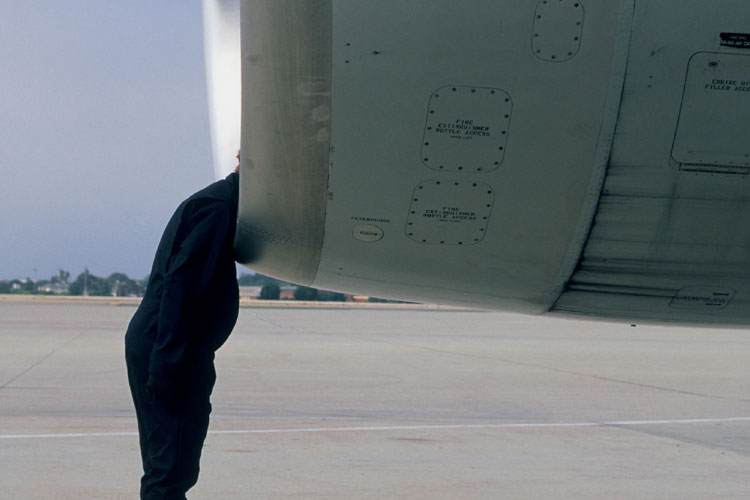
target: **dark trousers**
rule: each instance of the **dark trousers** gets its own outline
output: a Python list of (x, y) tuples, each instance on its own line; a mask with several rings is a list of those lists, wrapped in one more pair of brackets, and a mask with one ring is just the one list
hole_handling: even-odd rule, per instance
[(213, 353), (193, 360), (185, 378), (179, 382), (180, 398), (175, 405), (166, 406), (152, 397), (146, 390), (151, 343), (127, 335), (126, 340), (126, 358), (130, 388), (136, 411), (142, 460), (144, 473), (141, 479), (140, 499), (145, 500), (184, 500), (186, 491), (197, 482), (201, 450), (206, 437), (211, 409), (210, 397), (215, 381), (215, 372), (213, 362)]

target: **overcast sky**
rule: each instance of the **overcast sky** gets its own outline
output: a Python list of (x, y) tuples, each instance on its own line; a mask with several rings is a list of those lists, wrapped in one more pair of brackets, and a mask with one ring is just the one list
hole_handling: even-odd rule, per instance
[(99, 0), (26, 0), (0, 3), (0, 279), (18, 278), (48, 279), (60, 268), (70, 271), (74, 279), (87, 266), (91, 273), (102, 276), (121, 271), (135, 278), (143, 278), (148, 272), (163, 227), (181, 199), (213, 181), (203, 56), (200, 0), (131, 0), (127, 2), (103, 2)]

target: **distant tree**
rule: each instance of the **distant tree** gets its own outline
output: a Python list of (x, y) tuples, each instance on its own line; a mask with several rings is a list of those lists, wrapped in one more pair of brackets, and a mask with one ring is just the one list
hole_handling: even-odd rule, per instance
[(318, 291), (317, 289), (303, 286), (298, 286), (294, 292), (294, 299), (301, 301), (313, 301), (317, 300)]
[(84, 273), (80, 273), (73, 282), (69, 285), (69, 292), (71, 295), (78, 296), (83, 295), (84, 289)]
[(70, 276), (70, 272), (66, 271), (62, 269), (58, 269), (58, 274), (50, 278), (50, 282), (54, 284), (67, 285), (69, 284)]
[(111, 287), (108, 280), (94, 275), (88, 272), (88, 268), (84, 272), (80, 273), (74, 282), (70, 285), (69, 290), (71, 295), (82, 295), (87, 294), (93, 296), (106, 296), (111, 295)]
[(416, 302), (402, 301), (401, 300), (385, 299), (373, 297), (369, 297), (368, 300), (369, 302), (378, 303), (404, 304), (416, 304)]
[(36, 291), (36, 287), (35, 283), (32, 279), (27, 277), (26, 280), (21, 281), (21, 291), (25, 293), (33, 293)]
[(270, 283), (262, 286), (259, 297), (259, 299), (264, 300), (279, 300), (280, 296), (280, 286), (275, 283)]
[(238, 286), (262, 286), (266, 284), (276, 283), (280, 286), (288, 284), (287, 283), (264, 275), (259, 273), (249, 274), (251, 273), (244, 273), (239, 276), (238, 281)]
[(11, 282), (9, 281), (0, 281), (0, 294), (7, 294), (11, 292)]
[(317, 294), (316, 300), (321, 301), (342, 302), (346, 302), (346, 297), (343, 293), (328, 291), (319, 290)]
[(112, 273), (106, 280), (110, 291), (110, 295), (115, 296), (126, 296), (137, 295), (139, 286), (136, 282), (123, 273)]
[(75, 296), (79, 296), (83, 295), (87, 284), (86, 275), (89, 273), (85, 272), (79, 274), (74, 281), (70, 284), (69, 289), (69, 293)]
[(241, 286), (253, 286), (253, 282), (255, 279), (255, 275), (247, 273), (244, 273), (239, 276), (238, 281), (238, 285)]
[(17, 294), (31, 294), (35, 293), (35, 284), (30, 278), (26, 278), (28, 279), (22, 280), (16, 279), (9, 281), (10, 293)]
[(142, 295), (145, 291), (145, 290), (148, 286), (150, 279), (150, 274), (148, 274), (142, 279), (137, 281), (137, 283), (139, 287), (139, 295)]

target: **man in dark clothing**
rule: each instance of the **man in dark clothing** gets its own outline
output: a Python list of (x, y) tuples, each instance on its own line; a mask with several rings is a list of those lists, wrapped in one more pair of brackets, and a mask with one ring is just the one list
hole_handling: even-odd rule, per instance
[(232, 174), (191, 196), (180, 205), (170, 220), (159, 243), (145, 296), (130, 323), (125, 337), (128, 377), (137, 417), (144, 474), (141, 480), (141, 499), (185, 499), (185, 492), (197, 482), (201, 449), (206, 436), (211, 408), (210, 397), (215, 380), (214, 353), (225, 342), (236, 323), (239, 301), (233, 250), (238, 200), (238, 172)]

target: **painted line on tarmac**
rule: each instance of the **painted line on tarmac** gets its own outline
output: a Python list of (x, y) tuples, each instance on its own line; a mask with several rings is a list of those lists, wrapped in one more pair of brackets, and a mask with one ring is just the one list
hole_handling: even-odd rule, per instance
[[(514, 423), (494, 424), (461, 424), (427, 425), (377, 426), (302, 428), (230, 430), (219, 430), (209, 431), (208, 434), (220, 435), (235, 434), (281, 434), (304, 433), (345, 432), (355, 432), (441, 430), (503, 429), (536, 429), (594, 427), (622, 427), (668, 425), (741, 423), (750, 422), (750, 417), (688, 419), (672, 420), (630, 420), (603, 422)], [(138, 432), (103, 432), (101, 433), (65, 433), (0, 435), (1, 440), (22, 439), (77, 438), (83, 438), (137, 436)]]
[(59, 438), (79, 438), (102, 437), (136, 436), (139, 434), (136, 432), (112, 432), (108, 433), (74, 433), (42, 434), (30, 434), (8, 435), (0, 435), (0, 439), (6, 440), (15, 439), (36, 439)]

